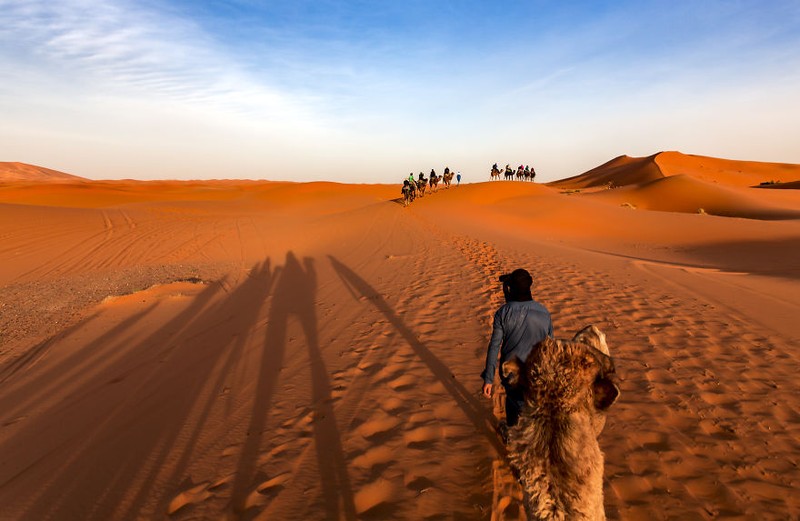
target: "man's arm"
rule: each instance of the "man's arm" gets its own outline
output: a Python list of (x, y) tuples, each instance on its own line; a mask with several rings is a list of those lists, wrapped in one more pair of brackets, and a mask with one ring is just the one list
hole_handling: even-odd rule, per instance
[[(481, 374), (485, 384), (493, 384), (498, 362), (498, 358), (503, 340), (503, 326), (499, 309), (494, 318), (492, 335), (487, 350), (487, 354), (484, 371)], [(486, 393), (486, 389), (484, 385), (484, 393)]]

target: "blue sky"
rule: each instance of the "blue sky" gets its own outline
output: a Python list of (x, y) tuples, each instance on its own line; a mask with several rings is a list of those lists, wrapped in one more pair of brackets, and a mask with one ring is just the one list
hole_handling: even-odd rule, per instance
[(394, 183), (411, 173), (446, 167), (462, 171), (467, 181), (484, 180), (492, 163), (532, 164), (544, 182), (577, 174), (621, 154), (641, 156), (665, 150), (738, 159), (800, 163), (800, 1), (612, 1), (606, 2), (374, 1), (254, 1), (0, 0), (0, 161), (24, 161), (92, 178), (252, 178)]

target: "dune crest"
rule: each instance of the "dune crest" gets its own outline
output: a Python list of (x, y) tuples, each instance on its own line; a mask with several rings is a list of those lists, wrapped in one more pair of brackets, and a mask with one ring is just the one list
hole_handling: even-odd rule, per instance
[(800, 195), (792, 193), (771, 194), (761, 191), (755, 192), (751, 189), (714, 183), (685, 174), (677, 174), (640, 184), (588, 194), (592, 199), (605, 201), (638, 209), (687, 213), (705, 213), (720, 216), (771, 220), (800, 218)]
[(631, 157), (626, 155), (618, 156), (610, 161), (579, 175), (548, 183), (549, 186), (562, 189), (581, 189), (612, 186), (622, 186), (641, 183), (663, 178), (664, 174), (655, 160), (658, 154), (646, 157)]
[(750, 187), (769, 182), (787, 183), (800, 180), (800, 165), (793, 164), (734, 160), (695, 155), (688, 155), (677, 152), (661, 152), (654, 157), (654, 161), (659, 167), (665, 176), (684, 174), (709, 182), (742, 187)]
[(87, 181), (89, 180), (78, 176), (47, 168), (19, 162), (0, 162), (0, 183), (7, 182), (17, 182), (21, 181), (42, 182)]
[(674, 151), (667, 151), (644, 157), (621, 156), (579, 175), (549, 183), (553, 187), (563, 189), (583, 189), (603, 187), (618, 187), (645, 183), (666, 177), (677, 175), (686, 175), (712, 183), (745, 187), (757, 186), (763, 183), (788, 183), (800, 181), (800, 165), (792, 164), (732, 160), (695, 155), (689, 155)]

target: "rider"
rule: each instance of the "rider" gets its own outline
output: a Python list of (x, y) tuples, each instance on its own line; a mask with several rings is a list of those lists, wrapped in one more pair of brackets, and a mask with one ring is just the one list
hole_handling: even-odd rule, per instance
[[(534, 281), (526, 269), (517, 269), (510, 273), (500, 276), (499, 281), (503, 284), (502, 289), (507, 302), (494, 313), (492, 336), (488, 346), (484, 372), (481, 375), (483, 379), (482, 395), (491, 398), (498, 365), (502, 367), (502, 363), (516, 358), (525, 361), (534, 347), (547, 337), (553, 338), (554, 332), (550, 313), (545, 306), (533, 300), (531, 289)], [(505, 405), (507, 426), (511, 427), (517, 424), (519, 414), (525, 403), (525, 398), (519, 389), (509, 383), (501, 372), (500, 380), (506, 392)]]

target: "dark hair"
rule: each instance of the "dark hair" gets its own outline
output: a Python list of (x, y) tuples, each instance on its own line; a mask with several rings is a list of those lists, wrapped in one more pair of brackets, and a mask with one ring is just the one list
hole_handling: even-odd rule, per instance
[(533, 283), (533, 279), (527, 270), (519, 268), (508, 274), (501, 275), (499, 279), (503, 284), (503, 290), (507, 300), (512, 301), (523, 301), (532, 300), (531, 288)]

